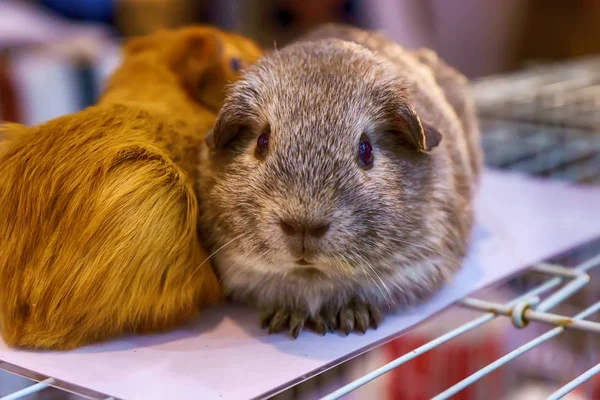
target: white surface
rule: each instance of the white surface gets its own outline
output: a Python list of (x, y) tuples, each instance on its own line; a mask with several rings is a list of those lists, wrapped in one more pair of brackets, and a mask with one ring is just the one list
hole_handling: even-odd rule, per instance
[(581, 243), (600, 236), (600, 190), (575, 188), (560, 183), (536, 182), (518, 176), (487, 172), (477, 202), (478, 226), (469, 260), (453, 281), (428, 303), (407, 312), (389, 316), (378, 330), (344, 337), (333, 334), (321, 337), (307, 330), (294, 342), (284, 334), (270, 336), (260, 330), (256, 312), (240, 306), (230, 306), (209, 310), (201, 315), (201, 321), (165, 335), (127, 338), (66, 353), (52, 353), (13, 351), (0, 342), (0, 359), (51, 376), (115, 396), (130, 399), (175, 399), (184, 398), (219, 399), (245, 399), (255, 397), (362, 350), (375, 343), (388, 339), (472, 292), (517, 272), (523, 267)]

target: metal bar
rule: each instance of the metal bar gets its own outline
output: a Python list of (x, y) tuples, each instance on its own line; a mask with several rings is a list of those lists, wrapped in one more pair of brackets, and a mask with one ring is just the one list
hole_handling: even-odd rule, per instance
[(581, 276), (575, 279), (567, 284), (551, 296), (546, 299), (536, 306), (536, 310), (542, 311), (546, 311), (554, 307), (565, 300), (571, 296), (588, 283), (589, 283), (590, 279), (589, 275), (583, 272)]
[[(465, 298), (460, 303), (466, 307), (480, 311), (489, 312), (521, 319), (526, 322), (531, 321), (536, 321), (559, 326), (597, 333), (600, 333), (600, 323), (581, 320), (577, 320), (561, 315), (535, 311), (529, 308), (520, 308), (507, 306), (497, 303), (471, 298)], [(522, 315), (515, 316), (514, 314), (520, 312), (522, 309)]]
[(576, 378), (571, 381), (567, 384), (551, 394), (546, 400), (557, 400), (563, 397), (588, 380), (594, 376), (600, 373), (600, 364), (596, 365)]
[[(338, 399), (397, 367), (413, 359), (426, 352), (492, 320), (498, 315), (494, 313), (488, 313), (469, 322), (431, 341), (375, 370), (323, 397), (319, 400), (333, 400)], [(546, 292), (557, 286), (562, 282), (562, 278), (555, 278), (535, 288), (523, 295), (506, 304), (509, 306), (514, 306), (520, 302), (531, 298)]]
[[(535, 347), (559, 335), (565, 331), (565, 327), (559, 326), (521, 346), (495, 361), (454, 385), (445, 391), (436, 396), (431, 400), (440, 400), (447, 399), (461, 391), (468, 386), (512, 360)], [(572, 318), (577, 320), (586, 318), (600, 310), (600, 301), (593, 305)]]
[(442, 344), (457, 337), (494, 319), (497, 316), (493, 314), (487, 314), (471, 321), (454, 330), (447, 333), (400, 357), (371, 372), (327, 395), (319, 400), (333, 400), (342, 397), (386, 373)]
[(564, 267), (563, 266), (547, 263), (539, 263), (532, 267), (531, 270), (546, 274), (566, 277), (575, 278), (579, 277), (582, 272), (576, 269)]
[[(106, 400), (110, 395), (97, 392), (87, 388), (76, 385), (54, 378), (54, 382), (52, 385), (54, 388), (68, 393), (72, 393), (87, 399)], [(33, 381), (44, 381), (49, 378), (48, 376), (26, 369), (4, 361), (0, 360), (0, 372), (3, 371), (24, 377)]]
[(591, 269), (599, 265), (600, 263), (600, 254), (599, 254), (594, 257), (593, 257), (574, 268), (576, 270), (586, 272)]
[(384, 374), (415, 358), (428, 351), (453, 339), (458, 336), (484, 324), (494, 319), (497, 315), (489, 313), (465, 324), (460, 327), (441, 336), (416, 349), (365, 375), (327, 395), (319, 400), (333, 400), (338, 399), (344, 396)]
[(54, 383), (54, 378), (50, 378), (39, 382), (26, 388), (20, 390), (3, 397), (0, 400), (14, 400), (22, 398), (29, 395), (40, 391), (50, 386)]
[(547, 311), (571, 296), (590, 281), (590, 276), (585, 271), (581, 271), (577, 269), (572, 269), (554, 265), (544, 263), (538, 265), (533, 268), (535, 271), (547, 274), (557, 275), (566, 277), (575, 278), (575, 279), (553, 294), (536, 306), (535, 309), (541, 311)]

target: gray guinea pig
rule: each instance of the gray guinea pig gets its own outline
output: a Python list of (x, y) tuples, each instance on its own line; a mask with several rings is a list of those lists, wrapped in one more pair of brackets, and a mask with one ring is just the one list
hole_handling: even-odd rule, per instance
[(326, 25), (287, 47), (272, 52), (245, 71), (243, 79), (232, 85), (200, 157), (197, 191), (201, 208), (200, 231), (204, 243), (215, 253), (212, 260), (230, 297), (255, 305), (263, 312), (262, 323), (271, 333), (287, 329), (294, 339), (307, 323), (319, 333), (338, 330), (345, 333), (377, 327), (386, 311), (413, 304), (438, 290), (460, 266), (465, 255), (473, 221), (472, 200), (482, 162), (479, 135), (473, 106), (467, 95), (467, 80), (427, 50), (408, 51), (381, 35), (341, 25)]

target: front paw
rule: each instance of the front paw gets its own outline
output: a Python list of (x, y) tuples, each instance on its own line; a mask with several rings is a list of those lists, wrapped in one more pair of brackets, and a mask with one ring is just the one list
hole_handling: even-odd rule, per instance
[(379, 308), (374, 304), (354, 298), (341, 306), (335, 305), (326, 305), (322, 311), (327, 321), (335, 322), (335, 330), (347, 335), (354, 330), (364, 334), (369, 327), (376, 329), (383, 320), (383, 316)]
[(295, 340), (306, 325), (311, 326), (317, 334), (324, 335), (328, 332), (340, 332), (346, 335), (353, 331), (364, 333), (370, 328), (376, 329), (383, 320), (383, 316), (377, 305), (357, 299), (352, 299), (344, 304), (331, 303), (324, 305), (316, 315), (312, 315), (306, 310), (299, 308), (289, 308), (283, 307), (273, 308), (263, 311), (261, 318), (261, 325), (263, 329), (268, 329), (269, 334), (278, 333), (287, 329), (291, 337)]
[(269, 334), (278, 333), (288, 328), (290, 337), (296, 339), (310, 317), (308, 312), (302, 309), (297, 308), (297, 309), (281, 307), (279, 308), (274, 308), (263, 311), (261, 317), (261, 325), (262, 329), (268, 328)]

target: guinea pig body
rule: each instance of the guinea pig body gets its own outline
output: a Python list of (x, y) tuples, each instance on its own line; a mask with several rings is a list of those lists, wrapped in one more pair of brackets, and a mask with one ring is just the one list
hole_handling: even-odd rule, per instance
[(481, 164), (478, 132), (472, 106), (465, 92), (465, 79), (427, 51), (408, 52), (380, 35), (338, 25), (323, 27), (298, 42), (264, 57), (232, 86), (209, 140), (210, 146), (201, 156), (201, 166), (196, 190), (199, 194), (203, 237), (214, 253), (213, 259), (226, 291), (234, 298), (254, 304), (264, 312), (263, 323), (272, 332), (288, 329), (294, 338), (308, 321), (320, 334), (328, 330), (364, 330), (381, 322), (382, 312), (415, 303), (436, 291), (459, 267), (466, 252), (473, 219), (472, 200)]
[[(215, 304), (221, 297), (218, 282), (197, 233), (198, 211), (194, 185), (198, 153), (207, 131), (214, 123), (225, 83), (237, 77), (229, 62), (235, 58), (237, 64), (253, 62), (261, 52), (251, 41), (207, 26), (196, 26), (158, 33), (127, 41), (121, 66), (113, 73), (98, 104), (76, 113), (60, 117), (34, 127), (13, 124), (0, 126), (0, 293), (0, 327), (3, 338), (9, 346), (66, 350), (127, 333), (148, 333), (170, 329), (195, 316), (199, 308)], [(193, 83), (206, 81), (207, 74), (211, 77), (209, 86)]]

